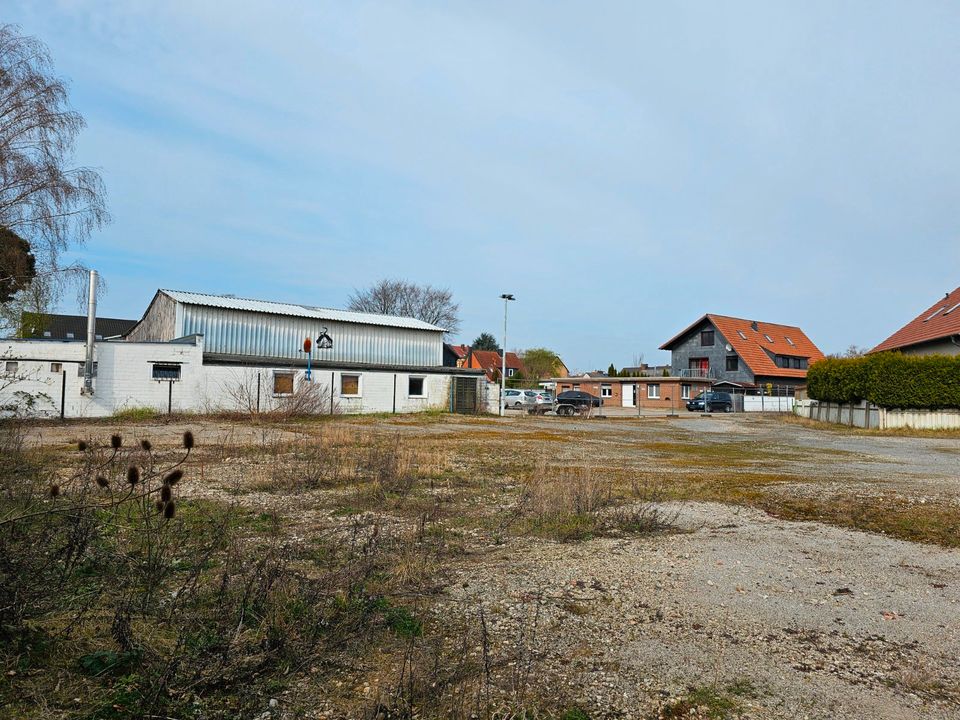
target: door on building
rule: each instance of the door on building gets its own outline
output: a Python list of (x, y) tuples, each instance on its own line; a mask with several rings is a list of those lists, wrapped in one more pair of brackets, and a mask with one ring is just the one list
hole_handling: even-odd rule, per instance
[(622, 384), (622, 407), (636, 407), (636, 396), (637, 384)]
[(472, 413), (476, 412), (478, 408), (477, 403), (478, 398), (477, 389), (478, 379), (470, 377), (453, 377), (452, 398), (452, 410), (456, 413)]

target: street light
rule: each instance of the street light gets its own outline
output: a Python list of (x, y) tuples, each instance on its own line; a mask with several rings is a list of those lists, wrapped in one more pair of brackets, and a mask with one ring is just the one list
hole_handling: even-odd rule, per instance
[(515, 297), (511, 294), (506, 293), (499, 296), (504, 302), (504, 327), (502, 353), (502, 361), (500, 391), (500, 416), (505, 416), (505, 394), (506, 372), (507, 324), (507, 309), (509, 301), (514, 301)]

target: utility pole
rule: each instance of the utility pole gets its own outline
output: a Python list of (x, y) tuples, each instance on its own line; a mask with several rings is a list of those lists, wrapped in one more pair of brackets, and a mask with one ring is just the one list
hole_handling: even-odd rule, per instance
[(511, 294), (504, 293), (499, 297), (504, 300), (504, 325), (502, 355), (502, 363), (500, 383), (500, 416), (505, 416), (505, 390), (506, 376), (507, 328), (507, 309), (509, 301), (514, 301), (515, 297)]

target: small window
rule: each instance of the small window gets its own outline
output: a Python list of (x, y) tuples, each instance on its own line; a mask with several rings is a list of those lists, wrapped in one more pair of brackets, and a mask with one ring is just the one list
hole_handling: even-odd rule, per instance
[(152, 378), (156, 380), (176, 381), (180, 379), (181, 375), (181, 366), (178, 364), (163, 364), (155, 363), (152, 367)]
[(712, 330), (705, 330), (701, 332), (701, 346), (713, 346), (715, 342), (715, 332)]
[(513, 368), (508, 368), (507, 371), (507, 377), (513, 377), (515, 373), (515, 369)]
[(747, 340), (747, 337), (743, 331), (739, 330), (737, 332), (741, 339), (746, 340)]
[(739, 370), (739, 357), (736, 355), (730, 355), (726, 357), (726, 370), (729, 371), (734, 371), (734, 372)]
[(17, 373), (18, 369), (18, 362), (14, 361), (6, 361), (5, 364), (5, 372), (9, 374)]
[(960, 302), (959, 302), (954, 305), (944, 312), (944, 316), (951, 313), (959, 308), (960, 308)]
[(423, 397), (425, 394), (425, 379), (422, 377), (408, 377), (408, 397)]
[(681, 399), (690, 399), (691, 395), (691, 384), (681, 384)]
[(648, 399), (660, 399), (660, 384), (647, 384), (647, 395)]
[(612, 396), (612, 385), (608, 384), (601, 384), (601, 397), (607, 398)]
[(66, 335), (66, 339), (74, 339), (74, 333), (70, 332), (67, 332)]
[(933, 319), (934, 318), (945, 309), (944, 307), (940, 307), (927, 317), (925, 318), (924, 322), (926, 322)]
[(360, 375), (356, 374), (341, 374), (341, 396), (360, 396)]
[(784, 338), (789, 345), (795, 347), (795, 343), (794, 342), (789, 336), (785, 336)]
[(580, 384), (573, 384), (573, 390), (579, 390), (580, 388)]
[(56, 362), (52, 362), (50, 365), (50, 373), (58, 374), (62, 372), (62, 363)]
[(48, 338), (52, 337), (51, 336), (51, 332), (49, 331), (44, 331), (43, 333), (43, 337)]
[(772, 337), (767, 334), (764, 334), (764, 338), (769, 342), (772, 343), (774, 342), (772, 338)]
[(294, 392), (294, 374), (290, 372), (276, 372), (274, 375), (274, 380), (273, 395), (292, 395)]

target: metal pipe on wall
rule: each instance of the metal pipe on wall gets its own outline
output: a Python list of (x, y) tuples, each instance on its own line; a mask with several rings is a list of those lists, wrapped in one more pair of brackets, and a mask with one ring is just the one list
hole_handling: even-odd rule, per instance
[(84, 371), (84, 383), (82, 393), (90, 395), (94, 394), (93, 379), (94, 355), (96, 332), (96, 294), (98, 274), (96, 270), (91, 270), (89, 276), (86, 353)]

